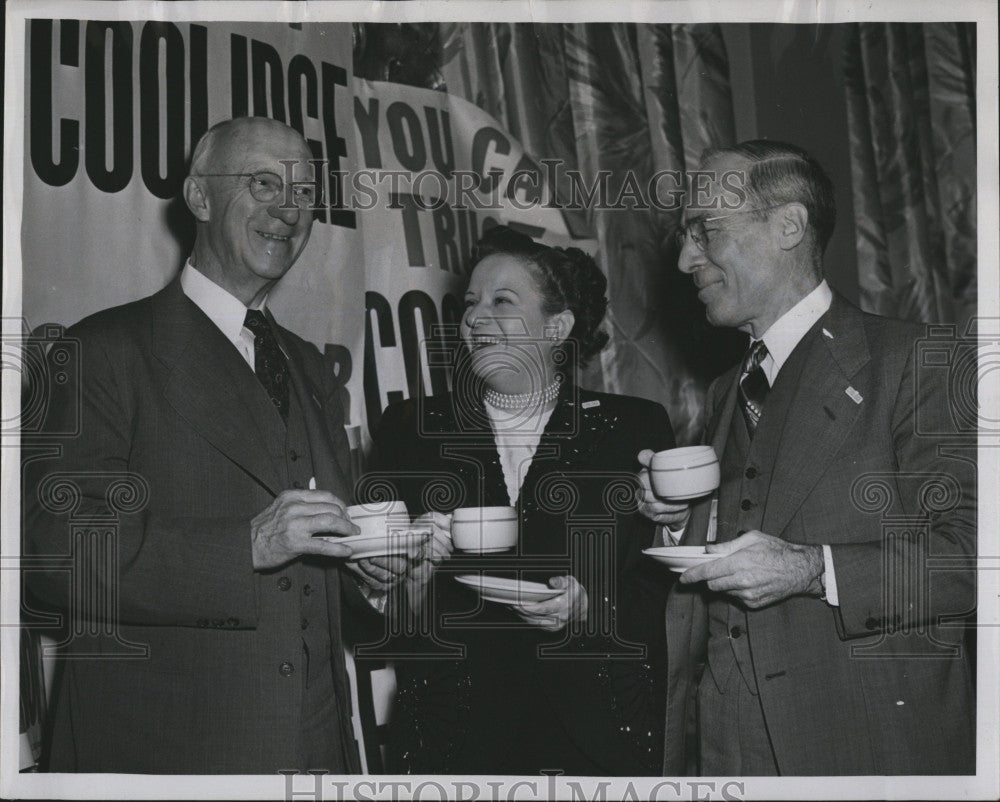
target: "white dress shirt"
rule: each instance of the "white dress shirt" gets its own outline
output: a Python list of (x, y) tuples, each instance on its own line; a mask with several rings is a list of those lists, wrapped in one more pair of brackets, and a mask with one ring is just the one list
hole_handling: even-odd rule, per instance
[[(200, 272), (188, 259), (180, 276), (181, 287), (185, 295), (201, 309), (224, 335), (231, 341), (251, 369), (255, 370), (254, 341), (254, 334), (243, 325), (248, 309), (241, 301)], [(263, 311), (265, 298), (256, 309)]]

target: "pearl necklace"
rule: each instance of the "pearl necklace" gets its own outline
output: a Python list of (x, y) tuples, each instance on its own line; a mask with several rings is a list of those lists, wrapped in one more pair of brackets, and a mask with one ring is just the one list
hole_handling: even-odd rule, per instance
[(557, 377), (554, 381), (542, 390), (531, 393), (514, 394), (502, 393), (493, 389), (485, 389), (483, 396), (483, 401), (493, 407), (506, 410), (519, 410), (542, 403), (547, 403), (556, 399), (560, 391), (561, 379)]

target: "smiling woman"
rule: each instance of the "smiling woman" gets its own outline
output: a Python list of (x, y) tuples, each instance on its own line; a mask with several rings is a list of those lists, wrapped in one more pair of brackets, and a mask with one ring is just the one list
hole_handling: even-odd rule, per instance
[[(654, 527), (636, 513), (634, 483), (639, 450), (670, 448), (675, 440), (663, 407), (641, 399), (588, 392), (575, 384), (575, 369), (603, 348), (606, 279), (594, 261), (580, 250), (547, 247), (505, 227), (496, 226), (477, 244), (461, 327), (466, 353), (455, 369), (454, 393), (389, 406), (376, 437), (375, 468), (413, 513), (432, 514), (437, 536), (414, 566), (392, 609), (414, 626), (397, 628), (410, 634), (397, 640), (399, 693), (390, 725), (392, 772), (531, 775), (550, 768), (572, 775), (642, 775), (658, 773), (662, 750), (665, 649), (662, 614), (672, 575), (641, 552), (653, 543)], [(515, 507), (518, 529), (516, 546), (504, 552), (470, 555), (452, 538), (452, 512), (461, 507)], [(499, 582), (519, 590), (511, 600), (479, 593), (477, 587)], [(436, 492), (443, 481), (455, 492)]]

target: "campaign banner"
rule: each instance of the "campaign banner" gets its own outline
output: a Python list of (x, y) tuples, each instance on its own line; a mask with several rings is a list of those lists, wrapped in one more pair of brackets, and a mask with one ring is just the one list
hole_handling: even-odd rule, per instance
[[(304, 134), (323, 171), (335, 174), (353, 168), (351, 24), (210, 23), (33, 19), (27, 22), (25, 73), (25, 129), (22, 246), (22, 313), (32, 329), (50, 323), (71, 324), (96, 311), (143, 297), (161, 289), (182, 267), (193, 241), (193, 221), (179, 196), (191, 151), (200, 136), (213, 124), (235, 116), (258, 115), (283, 120)], [(307, 249), (267, 301), (281, 322), (321, 347), (335, 372), (351, 386), (352, 354), (359, 354), (364, 268), (355, 212), (328, 203), (314, 212), (315, 222)]]

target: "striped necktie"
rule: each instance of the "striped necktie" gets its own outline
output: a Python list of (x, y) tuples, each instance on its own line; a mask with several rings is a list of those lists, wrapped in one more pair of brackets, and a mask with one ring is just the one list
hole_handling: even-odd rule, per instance
[(264, 314), (258, 310), (247, 310), (244, 326), (254, 334), (254, 349), (255, 373), (267, 392), (272, 402), (287, 424), (289, 411), (289, 382), (287, 361), (279, 346), (271, 326)]
[(763, 403), (770, 388), (761, 363), (768, 353), (766, 346), (761, 339), (752, 343), (743, 360), (739, 388), (739, 397), (744, 418), (751, 440), (753, 436), (763, 410)]

